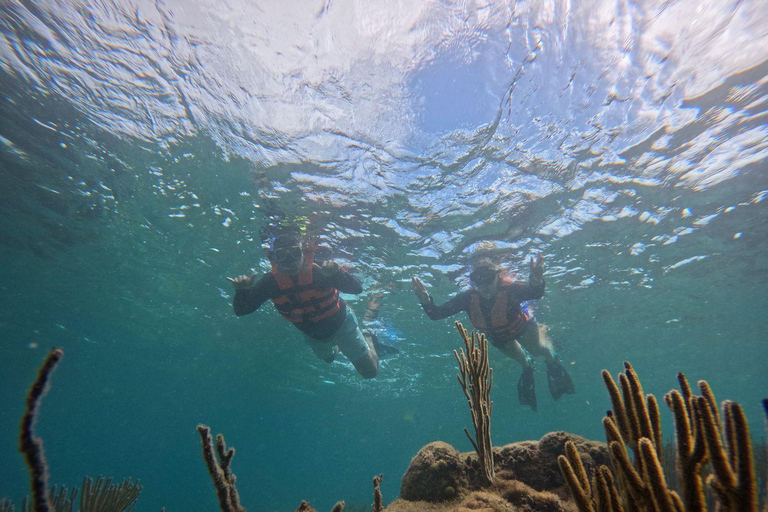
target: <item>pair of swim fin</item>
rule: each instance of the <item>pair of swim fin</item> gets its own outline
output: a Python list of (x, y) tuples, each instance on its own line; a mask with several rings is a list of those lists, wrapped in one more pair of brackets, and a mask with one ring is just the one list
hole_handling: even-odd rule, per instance
[[(575, 388), (571, 379), (564, 367), (557, 361), (547, 365), (547, 379), (550, 392), (554, 400), (558, 400), (563, 394), (575, 394)], [(535, 392), (535, 386), (533, 366), (529, 365), (524, 368), (517, 385), (519, 401), (521, 405), (529, 405), (535, 412), (537, 409), (537, 402)]]

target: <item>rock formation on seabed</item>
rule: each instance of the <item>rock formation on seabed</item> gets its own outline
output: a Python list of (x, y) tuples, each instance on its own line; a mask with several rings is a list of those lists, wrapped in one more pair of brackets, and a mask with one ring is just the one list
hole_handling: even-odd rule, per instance
[(588, 471), (610, 461), (607, 445), (564, 432), (553, 432), (545, 435), (538, 441), (524, 441), (493, 448), (495, 479), (492, 485), (486, 485), (476, 452), (461, 453), (447, 443), (437, 441), (424, 446), (413, 459), (402, 480), (401, 497), (386, 508), (384, 512), (441, 512), (445, 511), (458, 512), (572, 512), (577, 510), (557, 462), (558, 456), (564, 454), (566, 440), (574, 443), (585, 467)]

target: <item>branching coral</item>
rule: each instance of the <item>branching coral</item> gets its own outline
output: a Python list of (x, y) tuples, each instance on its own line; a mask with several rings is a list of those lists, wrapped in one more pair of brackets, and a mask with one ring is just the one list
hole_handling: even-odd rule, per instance
[[(240, 498), (235, 483), (237, 478), (231, 471), (231, 463), (235, 453), (234, 448), (227, 448), (223, 434), (217, 434), (215, 451), (210, 429), (207, 425), (199, 424), (197, 429), (201, 439), (203, 457), (216, 490), (221, 512), (246, 512), (240, 502)], [(314, 508), (306, 501), (302, 501), (296, 512), (315, 512)], [(332, 512), (342, 512), (345, 505), (344, 501), (339, 501), (332, 507)]]
[(225, 441), (222, 434), (217, 435), (217, 442), (215, 451), (210, 429), (208, 426), (200, 424), (197, 429), (201, 439), (203, 456), (217, 493), (220, 508), (222, 512), (242, 512), (246, 510), (241, 506), (238, 492), (235, 485), (236, 477), (231, 471), (230, 467), (235, 451), (233, 447), (227, 450)]
[[(625, 374), (620, 374), (618, 387), (607, 371), (602, 372), (614, 408), (603, 421), (618, 482), (614, 482), (609, 469), (603, 465), (589, 480), (574, 445), (566, 444), (566, 455), (558, 457), (558, 463), (581, 512), (707, 512), (701, 473), (701, 466), (708, 462), (711, 473), (706, 479), (716, 498), (718, 512), (757, 512), (757, 491), (748, 424), (742, 409), (737, 403), (724, 401), (722, 419), (714, 396), (706, 381), (698, 381), (701, 396), (694, 396), (684, 374), (678, 374), (681, 391), (673, 390), (664, 397), (675, 418), (677, 472), (682, 497), (668, 486), (661, 467), (660, 455), (662, 451), (660, 420), (656, 399), (651, 395), (644, 396), (639, 380), (631, 365), (625, 362)], [(634, 461), (630, 461), (628, 447), (634, 454)]]
[(454, 350), (454, 354), (458, 362), (461, 375), (457, 377), (467, 399), (472, 416), (475, 432), (475, 439), (472, 438), (467, 429), (463, 429), (478, 455), (481, 468), (488, 483), (493, 483), (495, 476), (490, 428), (493, 404), (490, 400), (490, 393), (493, 383), (493, 370), (489, 367), (488, 354), (488, 343), (484, 334), (478, 334), (473, 331), (471, 337), (458, 320), (455, 324), (464, 342), (466, 350), (466, 355), (464, 349)]
[(20, 450), (23, 454), (31, 475), (31, 484), (34, 512), (49, 512), (53, 509), (48, 490), (48, 468), (44, 453), (43, 443), (41, 439), (35, 436), (34, 430), (39, 404), (46, 391), (50, 375), (63, 356), (63, 351), (54, 347), (48, 355), (43, 364), (39, 369), (37, 378), (29, 391), (26, 402), (26, 411), (22, 419), (20, 431)]
[(382, 512), (382, 494), (380, 488), (380, 484), (383, 478), (383, 474), (373, 477), (374, 497), (373, 512)]

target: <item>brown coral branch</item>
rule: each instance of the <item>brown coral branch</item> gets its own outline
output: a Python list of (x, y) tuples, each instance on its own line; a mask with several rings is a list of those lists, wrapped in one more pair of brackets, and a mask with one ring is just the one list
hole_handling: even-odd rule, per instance
[(382, 512), (382, 494), (380, 488), (380, 484), (383, 478), (383, 474), (373, 477), (374, 497), (373, 512)]
[(598, 470), (602, 477), (604, 484), (608, 490), (611, 502), (611, 510), (614, 512), (624, 512), (621, 499), (618, 492), (613, 476), (610, 470), (607, 466), (603, 465)]
[(221, 468), (227, 481), (233, 476), (231, 473), (230, 467), (232, 459), (235, 453), (235, 449), (231, 448), (227, 449), (225, 440), (223, 434), (217, 434), (216, 439), (216, 449), (220, 462)]
[(711, 405), (707, 399), (702, 397), (698, 397), (694, 402), (697, 414), (701, 414), (703, 423), (705, 440), (706, 441), (709, 458), (717, 483), (725, 489), (732, 488), (736, 486), (735, 476), (731, 470), (725, 450), (723, 446), (717, 423)]
[(605, 487), (605, 484), (599, 472), (593, 472), (591, 480), (591, 485), (594, 493), (593, 497), (595, 505), (596, 512), (613, 512), (611, 508), (610, 495)]
[(722, 424), (717, 402), (711, 389), (706, 381), (700, 380), (698, 384), (701, 394), (706, 400), (713, 414), (714, 419), (718, 430), (722, 430)]
[(674, 491), (670, 491), (670, 496), (673, 501), (675, 508), (678, 512), (686, 512), (685, 507), (678, 493)]
[[(591, 491), (588, 486), (583, 486), (581, 479), (576, 473), (580, 471), (574, 468), (574, 466), (581, 466), (581, 461), (579, 457), (578, 460), (571, 461), (563, 454), (558, 457), (558, 464), (563, 475), (569, 487), (580, 512), (595, 512), (591, 497)], [(581, 471), (583, 473), (583, 465)]]
[(688, 417), (691, 418), (693, 417), (693, 411), (691, 401), (693, 394), (689, 384), (685, 375), (682, 371), (677, 374), (681, 394), (685, 402)]
[(655, 439), (652, 428), (649, 413), (646, 404), (646, 399), (640, 382), (638, 376), (629, 362), (624, 362), (625, 370), (627, 378), (629, 382), (637, 424), (637, 441), (643, 437), (651, 440)]
[(751, 439), (747, 420), (742, 408), (738, 403), (729, 402), (727, 406), (729, 416), (731, 416), (734, 428), (737, 458), (734, 467), (737, 472), (736, 504), (738, 510), (757, 510), (757, 490), (752, 453)]
[(607, 370), (602, 370), (602, 376), (605, 384), (610, 396), (613, 409), (612, 411), (615, 424), (621, 434), (621, 437), (625, 443), (630, 444), (632, 440), (632, 431), (630, 427), (630, 422), (618, 387), (610, 374)]
[(626, 444), (633, 452), (637, 450), (637, 441), (640, 436), (640, 431), (639, 422), (635, 408), (635, 402), (632, 395), (631, 385), (626, 375), (620, 372), (618, 380), (622, 395), (623, 405), (627, 415), (628, 423), (629, 439)]
[(639, 442), (639, 452), (646, 470), (646, 481), (649, 485), (650, 494), (656, 505), (656, 509), (660, 512), (677, 512), (672, 499), (664, 477), (663, 470), (652, 441), (646, 438), (641, 438)]
[(646, 498), (647, 490), (643, 479), (631, 462), (627, 453), (625, 446), (617, 442), (610, 442), (609, 447), (613, 464), (616, 471), (620, 473), (632, 497), (638, 502), (641, 507), (647, 502)]
[(661, 418), (658, 403), (654, 395), (648, 394), (646, 397), (648, 416), (650, 421), (652, 436), (651, 440), (658, 455), (659, 461), (662, 462), (663, 446), (663, 442), (661, 426)]
[[(762, 512), (768, 512), (768, 485), (762, 490), (764, 491), (762, 497), (764, 504)], [(766, 417), (765, 426), (766, 432), (768, 435), (768, 398), (762, 400), (763, 407)], [(768, 446), (763, 455), (765, 458), (765, 462), (768, 463)]]
[(488, 483), (492, 483), (495, 478), (495, 473), (491, 440), (490, 426), (493, 404), (490, 400), (490, 390), (493, 384), (493, 370), (489, 367), (488, 354), (488, 343), (484, 334), (476, 334), (473, 330), (471, 337), (458, 320), (455, 324), (463, 340), (466, 352), (461, 349), (453, 352), (458, 362), (461, 375), (457, 377), (468, 402), (475, 430), (475, 441), (473, 445), (478, 455), (479, 462)]
[(724, 444), (731, 468), (735, 468), (738, 463), (738, 456), (736, 436), (734, 421), (733, 416), (729, 412), (730, 401), (724, 401), (723, 405), (724, 430), (723, 432)]
[(221, 440), (218, 444), (222, 453), (229, 454), (226, 458), (226, 473), (222, 466), (223, 464), (218, 461), (214, 452), (213, 439), (211, 435), (210, 429), (207, 425), (200, 424), (197, 428), (201, 438), (203, 456), (217, 492), (217, 496), (219, 500), (219, 505), (222, 512), (245, 512), (245, 510), (240, 504), (239, 495), (235, 486), (235, 476), (229, 472), (229, 465), (234, 454), (233, 448), (226, 452), (226, 445), (223, 438), (220, 433)]
[(469, 432), (467, 428), (463, 428), (464, 432), (468, 439), (472, 445), (476, 453), (479, 453), (480, 451), (475, 441)]
[[(677, 472), (682, 492), (682, 500), (688, 512), (702, 512), (706, 510), (705, 498), (699, 469), (705, 453), (701, 428), (692, 429), (689, 411), (684, 395), (674, 389), (664, 397), (673, 414), (675, 421)], [(697, 438), (693, 438), (694, 429), (697, 433)]]
[(568, 440), (565, 445), (565, 451), (568, 460), (571, 464), (581, 487), (585, 489), (589, 489), (589, 480), (577, 449), (574, 443)]
[(608, 416), (603, 419), (603, 423), (606, 434), (606, 439), (608, 443), (615, 441), (621, 443), (625, 442), (622, 439), (621, 435), (613, 417)]
[(37, 377), (28, 393), (26, 401), (26, 411), (22, 418), (20, 429), (19, 448), (23, 455), (30, 472), (33, 506), (34, 512), (50, 512), (53, 508), (48, 491), (48, 467), (44, 452), (42, 439), (35, 436), (34, 430), (40, 401), (46, 392), (49, 379), (51, 374), (63, 356), (63, 350), (53, 348), (38, 371)]

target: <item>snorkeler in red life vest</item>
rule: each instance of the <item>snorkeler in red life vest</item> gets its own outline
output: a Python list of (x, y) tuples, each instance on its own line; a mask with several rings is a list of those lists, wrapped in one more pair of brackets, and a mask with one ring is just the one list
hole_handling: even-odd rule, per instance
[(335, 262), (327, 261), (321, 266), (314, 263), (314, 251), (307, 251), (298, 235), (278, 235), (273, 241), (268, 254), (272, 265), (272, 272), (264, 275), (256, 281), (257, 274), (226, 278), (233, 284), (236, 291), (233, 303), (234, 312), (239, 316), (253, 313), (270, 298), (280, 314), (304, 333), (305, 341), (319, 358), (331, 363), (340, 351), (349, 359), (363, 378), (369, 379), (377, 376), (379, 368), (379, 359), (372, 334), (361, 332), (356, 316), (338, 293), (360, 294), (363, 290), (360, 280), (339, 267)]
[(521, 305), (524, 301), (540, 299), (544, 295), (543, 260), (541, 256), (536, 259), (531, 258), (529, 284), (518, 282), (505, 276), (496, 265), (487, 259), (482, 259), (475, 264), (470, 275), (471, 288), (458, 294), (443, 305), (435, 305), (424, 284), (416, 277), (412, 278), (414, 292), (431, 320), (440, 320), (463, 311), (467, 313), (473, 326), (486, 335), (490, 343), (521, 364), (523, 371), (517, 385), (520, 404), (529, 405), (535, 411), (537, 407), (532, 359), (523, 349), (535, 357), (544, 357), (547, 364), (548, 383), (552, 396), (556, 401), (563, 394), (573, 394), (575, 390), (571, 379), (565, 369), (557, 360), (552, 349), (551, 342), (546, 333), (546, 326), (537, 324), (535, 318), (527, 313)]

